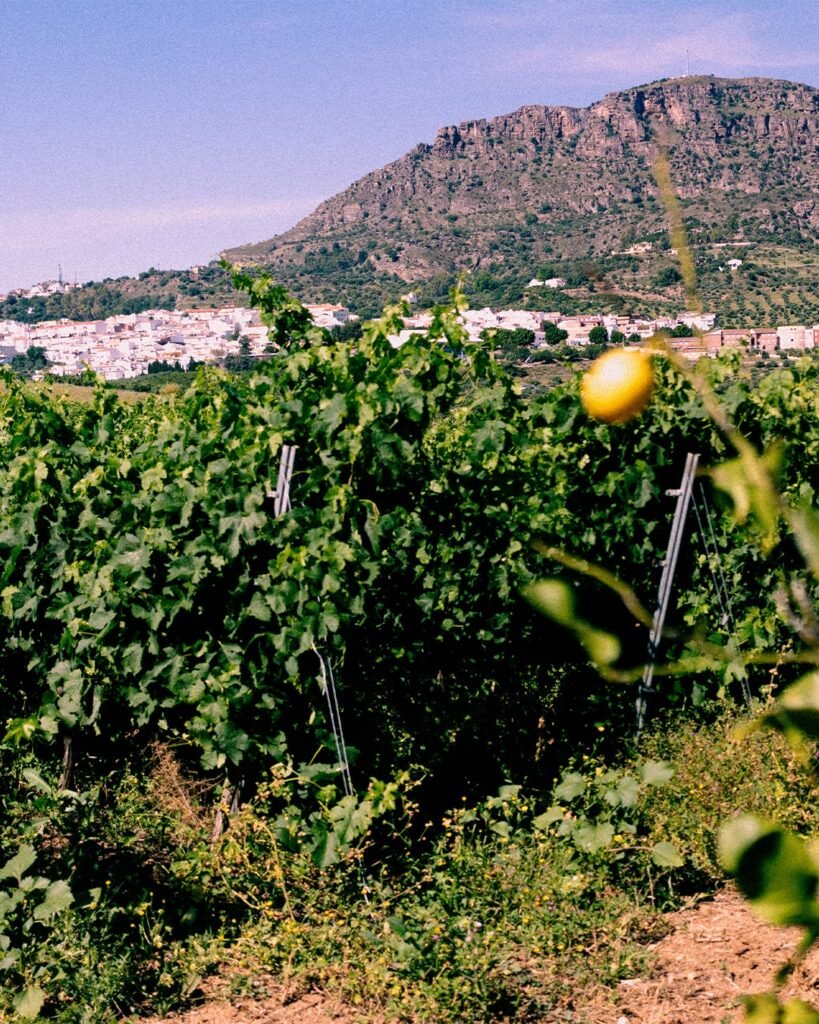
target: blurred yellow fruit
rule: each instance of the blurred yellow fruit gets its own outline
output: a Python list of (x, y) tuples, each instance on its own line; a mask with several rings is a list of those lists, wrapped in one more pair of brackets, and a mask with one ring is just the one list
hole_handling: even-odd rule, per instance
[(641, 350), (617, 348), (608, 351), (595, 360), (582, 379), (580, 397), (585, 411), (594, 418), (607, 423), (622, 423), (636, 416), (648, 405), (653, 392), (654, 378), (651, 356)]

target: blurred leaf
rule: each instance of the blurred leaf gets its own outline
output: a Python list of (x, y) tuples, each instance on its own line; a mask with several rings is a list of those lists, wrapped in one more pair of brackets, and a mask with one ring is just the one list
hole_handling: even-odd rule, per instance
[(537, 609), (561, 625), (574, 629), (577, 625), (574, 612), (575, 603), (573, 590), (569, 585), (559, 579), (544, 579), (529, 584), (522, 588), (522, 595)]
[(776, 925), (800, 925), (813, 929), (819, 927), (819, 907), (816, 902), (819, 873), (816, 862), (807, 844), (774, 824), (754, 815), (747, 814), (725, 824), (719, 833), (719, 855), (724, 868), (735, 878), (740, 888), (760, 917)]
[(560, 625), (572, 630), (580, 644), (584, 647), (592, 662), (598, 665), (607, 666), (616, 661), (620, 653), (620, 642), (618, 638), (605, 630), (593, 626), (576, 615), (574, 592), (570, 586), (561, 580), (555, 579), (546, 579), (527, 584), (520, 592), (535, 608)]
[(788, 687), (776, 703), (773, 710), (764, 716), (763, 724), (778, 728), (798, 743), (805, 737), (812, 739), (819, 739), (819, 668), (802, 677)]
[(740, 456), (711, 468), (709, 473), (715, 485), (729, 495), (734, 505), (734, 515), (738, 523), (744, 523), (750, 514), (755, 521), (759, 534), (761, 546), (764, 552), (770, 551), (777, 541), (780, 515), (780, 499), (774, 482), (782, 467), (785, 446), (780, 442), (775, 442), (759, 457), (746, 442), (746, 447)]
[(815, 578), (819, 580), (819, 514), (809, 506), (801, 506), (791, 510), (789, 517), (791, 528), (798, 546), (807, 566)]
[(746, 1024), (819, 1024), (819, 1013), (803, 1000), (790, 1000), (780, 1004), (774, 992), (751, 996), (745, 998), (745, 1018)]
[(614, 635), (604, 630), (584, 625), (577, 629), (577, 637), (586, 650), (590, 659), (595, 665), (606, 666), (613, 664), (620, 655), (621, 647), (619, 639)]

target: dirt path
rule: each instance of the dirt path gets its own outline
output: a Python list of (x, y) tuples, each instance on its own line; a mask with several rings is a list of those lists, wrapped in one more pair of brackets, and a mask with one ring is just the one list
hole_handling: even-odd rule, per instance
[[(539, 1024), (570, 1020), (583, 1024), (733, 1024), (742, 1020), (741, 995), (767, 990), (776, 970), (790, 956), (798, 939), (798, 932), (760, 924), (737, 895), (727, 890), (709, 901), (671, 915), (671, 931), (651, 948), (657, 959), (651, 978), (622, 981), (615, 992), (601, 992), (591, 1005), (579, 999), (568, 1017), (564, 1008), (557, 1018), (546, 1016)], [(257, 996), (230, 1000), (218, 995), (218, 983), (212, 990), (212, 999), (204, 1005), (162, 1020), (146, 1021), (142, 1024), (342, 1024), (383, 1024), (383, 1021), (332, 1000), (324, 994), (290, 992), (271, 980), (259, 979)], [(799, 967), (785, 992), (789, 995), (819, 1002), (819, 948)]]
[(139, 1024), (384, 1024), (380, 1019), (344, 1005), (321, 993), (301, 993), (290, 991), (272, 979), (258, 979), (256, 996), (228, 999), (218, 994), (218, 985), (211, 989), (211, 997), (204, 1005), (161, 1019), (142, 1020)]
[[(603, 997), (599, 1005), (585, 1008), (579, 1018), (593, 1024), (732, 1024), (742, 1020), (743, 1014), (739, 1001), (742, 995), (762, 992), (770, 988), (774, 974), (793, 951), (801, 934), (797, 931), (761, 924), (738, 895), (727, 891), (693, 909), (671, 914), (672, 930), (652, 948), (658, 960), (652, 977), (621, 982), (613, 998)], [(795, 973), (785, 991), (789, 995), (815, 1002), (819, 996), (819, 950), (815, 949)]]

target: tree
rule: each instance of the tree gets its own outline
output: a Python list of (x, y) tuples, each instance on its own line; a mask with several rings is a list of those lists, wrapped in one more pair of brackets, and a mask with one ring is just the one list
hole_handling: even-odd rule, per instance
[(362, 336), (363, 322), (360, 320), (353, 320), (344, 324), (340, 324), (335, 326), (330, 329), (330, 334), (333, 340), (338, 342), (351, 341), (356, 341)]
[(594, 345), (604, 345), (609, 341), (607, 329), (601, 325), (597, 325), (589, 331), (589, 342)]
[(481, 338), (494, 342), (495, 347), (504, 352), (516, 351), (531, 345), (534, 340), (534, 332), (524, 328), (507, 329), (497, 328), (481, 332)]
[(568, 332), (557, 327), (557, 325), (550, 321), (545, 321), (542, 326), (544, 333), (546, 343), (552, 345), (560, 344), (568, 339)]
[(11, 361), (11, 369), (19, 376), (27, 378), (31, 378), (35, 373), (51, 365), (46, 356), (45, 349), (38, 346), (30, 346), (24, 355), (15, 355)]
[(147, 367), (147, 374), (165, 373), (181, 370), (181, 368), (178, 361), (171, 362), (164, 360), (157, 360), (149, 363)]
[(669, 266), (658, 272), (654, 277), (652, 281), (653, 286), (657, 288), (664, 288), (673, 286), (681, 281), (681, 274), (677, 268), (673, 266)]

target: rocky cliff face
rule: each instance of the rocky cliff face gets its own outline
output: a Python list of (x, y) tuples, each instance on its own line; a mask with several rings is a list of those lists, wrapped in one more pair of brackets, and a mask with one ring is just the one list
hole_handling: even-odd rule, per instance
[(360, 179), (280, 237), (226, 254), (239, 261), (267, 263), (292, 284), (299, 276), (303, 292), (314, 274), (393, 277), (408, 282), (477, 267), (532, 268), (545, 256), (567, 258), (608, 253), (623, 240), (662, 230), (665, 216), (651, 169), (658, 145), (668, 151), (674, 184), (694, 228), (731, 241), (763, 239), (784, 231), (815, 241), (819, 227), (819, 89), (776, 80), (690, 77), (637, 87), (609, 95), (586, 109), (529, 105), (505, 116), (441, 128), (432, 144), (421, 144), (395, 162)]

